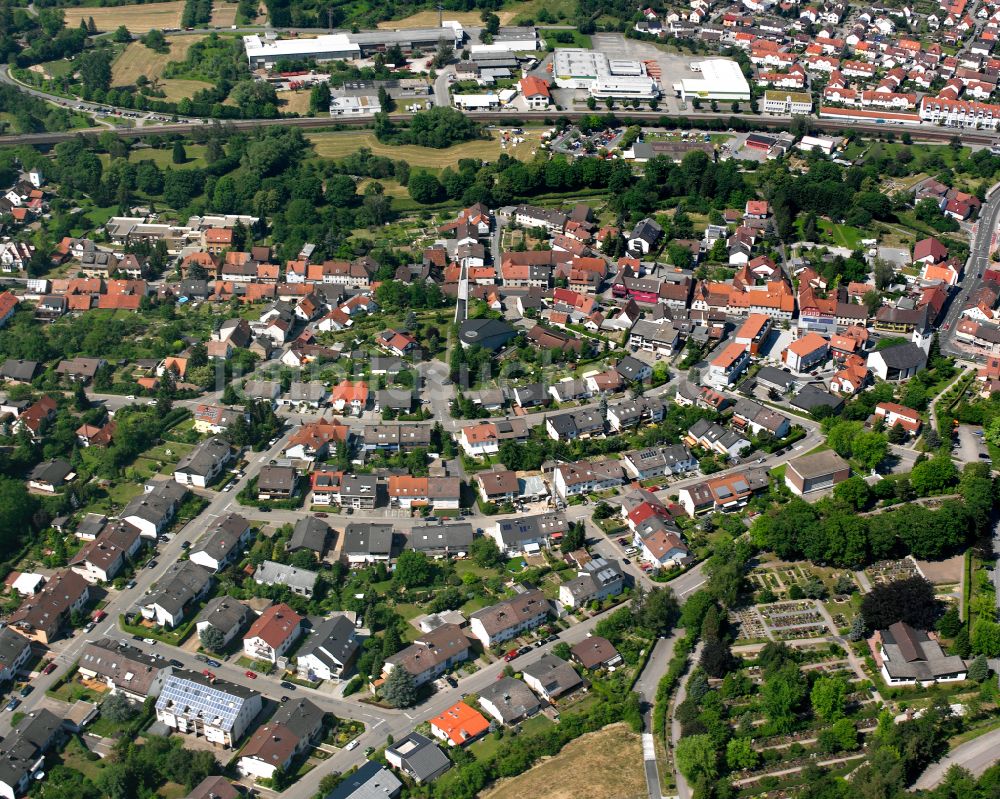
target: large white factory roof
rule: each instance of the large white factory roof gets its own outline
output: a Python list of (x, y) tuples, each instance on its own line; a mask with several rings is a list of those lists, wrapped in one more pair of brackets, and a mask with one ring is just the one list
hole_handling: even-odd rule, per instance
[(691, 63), (691, 70), (702, 73), (700, 78), (683, 78), (674, 88), (682, 90), (685, 95), (701, 96), (745, 94), (748, 98), (750, 94), (750, 86), (739, 65), (734, 61), (726, 59), (709, 59), (704, 61)]
[(326, 34), (311, 38), (296, 38), (266, 41), (262, 41), (259, 35), (248, 35), (243, 37), (247, 58), (275, 58), (305, 56), (321, 52), (360, 52), (359, 46), (350, 40), (348, 34)]

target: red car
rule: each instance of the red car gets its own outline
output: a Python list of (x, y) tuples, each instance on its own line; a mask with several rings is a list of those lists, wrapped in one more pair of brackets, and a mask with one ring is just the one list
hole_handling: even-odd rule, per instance
[(58, 667), (54, 661), (48, 663), (43, 670), (42, 674), (46, 675), (50, 674)]
[(245, 676), (251, 679), (255, 679), (257, 678), (257, 674), (253, 671), (252, 670), (248, 670), (246, 671), (245, 672)]
[(513, 649), (509, 651), (504, 655), (504, 659), (507, 663), (511, 661), (517, 657), (519, 653), (517, 649)]
[(92, 620), (96, 622), (100, 622), (107, 617), (107, 613), (102, 610), (97, 610), (93, 615)]
[(211, 680), (217, 679), (213, 672), (207, 669), (205, 669), (202, 673), (205, 677), (210, 679)]

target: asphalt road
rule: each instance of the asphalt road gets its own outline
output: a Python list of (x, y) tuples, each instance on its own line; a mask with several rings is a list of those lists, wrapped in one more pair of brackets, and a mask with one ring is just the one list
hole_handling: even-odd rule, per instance
[[(674, 753), (681, 738), (682, 725), (676, 715), (677, 709), (685, 700), (687, 684), (693, 670), (689, 670), (682, 679), (675, 694), (672, 707), (673, 711), (670, 718), (671, 732), (671, 747)], [(677, 767), (675, 756), (674, 761), (675, 779), (678, 799), (691, 799), (692, 791), (684, 776)], [(697, 663), (700, 658), (704, 642), (699, 642), (691, 656), (691, 661)]]
[(995, 729), (956, 748), (944, 758), (928, 767), (913, 785), (911, 790), (930, 790), (938, 785), (951, 767), (956, 765), (968, 770), (975, 776), (979, 776), (988, 768), (996, 763), (998, 748), (1000, 744), (1000, 729)]
[(973, 291), (977, 289), (981, 283), (983, 274), (989, 266), (992, 240), (1000, 222), (1000, 184), (993, 187), (981, 209), (974, 239), (970, 247), (970, 251), (959, 292), (953, 297), (946, 315), (940, 327), (939, 340), (942, 352), (963, 358), (977, 360), (983, 358), (956, 346), (955, 337), (955, 329), (961, 313)]
[(660, 681), (666, 673), (678, 635), (675, 630), (675, 635), (666, 639), (658, 639), (647, 663), (635, 686), (641, 702), (647, 707), (643, 717), (644, 728), (642, 734), (644, 769), (650, 799), (661, 799), (662, 793), (654, 739), (656, 732), (652, 727), (653, 708), (657, 687)]

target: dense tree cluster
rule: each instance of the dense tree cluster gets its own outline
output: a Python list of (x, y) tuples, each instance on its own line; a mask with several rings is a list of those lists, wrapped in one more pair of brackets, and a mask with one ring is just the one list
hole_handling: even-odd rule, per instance
[(407, 126), (400, 126), (393, 123), (386, 112), (375, 114), (374, 125), (375, 135), (382, 143), (409, 144), (441, 149), (449, 147), (453, 144), (484, 137), (482, 126), (460, 111), (449, 107), (439, 106), (413, 115)]
[[(856, 482), (815, 504), (795, 498), (758, 517), (753, 524), (752, 535), (758, 545), (788, 559), (805, 558), (814, 562), (854, 568), (869, 562), (908, 552), (920, 558), (938, 559), (959, 550), (987, 529), (994, 491), (988, 472), (981, 464), (969, 464), (960, 477), (936, 458), (919, 465), (926, 468), (914, 472), (907, 484), (912, 499), (918, 486), (930, 494), (955, 485), (963, 499), (943, 501), (937, 510), (910, 503), (866, 516), (856, 515), (860, 503), (863, 508), (869, 500)], [(904, 481), (884, 480), (876, 485), (877, 492), (884, 483), (890, 492)]]

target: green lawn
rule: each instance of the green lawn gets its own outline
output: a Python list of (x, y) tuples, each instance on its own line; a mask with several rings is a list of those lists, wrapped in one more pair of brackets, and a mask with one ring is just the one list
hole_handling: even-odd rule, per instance
[[(71, 737), (58, 758), (65, 766), (82, 774), (93, 781), (97, 782), (104, 767), (103, 763), (98, 757), (87, 750), (77, 737)], [(49, 762), (49, 767), (54, 764)]]
[(845, 247), (854, 250), (858, 249), (860, 246), (861, 239), (865, 237), (863, 231), (855, 227), (834, 223), (821, 218), (818, 222), (818, 226), (823, 233), (829, 236), (833, 243), (837, 246)]

